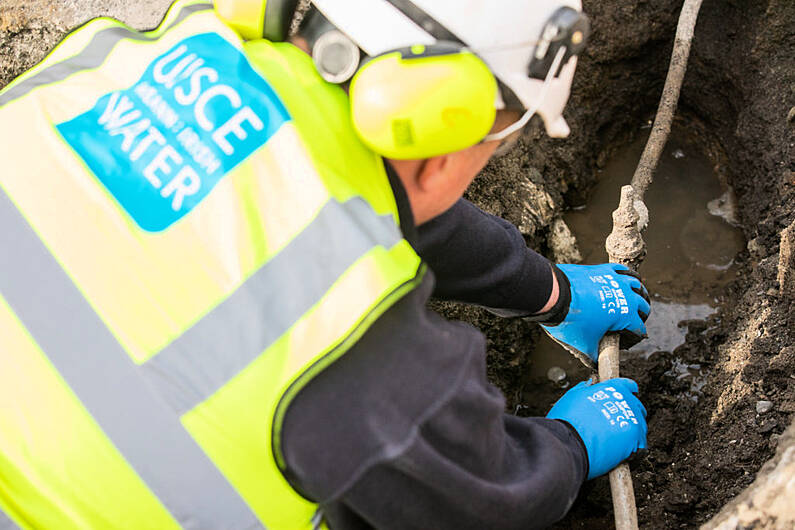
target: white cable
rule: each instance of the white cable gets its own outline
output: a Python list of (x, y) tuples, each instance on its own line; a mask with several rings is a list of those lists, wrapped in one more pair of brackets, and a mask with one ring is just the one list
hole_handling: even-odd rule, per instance
[(516, 122), (502, 131), (485, 136), (482, 142), (500, 141), (525, 126), (542, 105), (552, 81), (556, 74), (567, 48), (563, 45), (558, 52), (550, 68), (544, 81), (544, 84), (534, 106), (528, 109), (526, 113)]

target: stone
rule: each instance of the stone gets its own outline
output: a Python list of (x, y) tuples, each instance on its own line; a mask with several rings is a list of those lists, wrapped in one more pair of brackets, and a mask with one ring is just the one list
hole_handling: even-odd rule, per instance
[(720, 197), (708, 202), (707, 207), (709, 214), (722, 218), (729, 224), (733, 226), (739, 226), (737, 214), (737, 206), (736, 199), (732, 190), (728, 188)]
[(580, 263), (582, 260), (582, 256), (579, 250), (576, 238), (571, 231), (563, 219), (557, 218), (553, 223), (548, 238), (548, 243), (554, 254), (555, 259), (559, 263)]
[(763, 434), (770, 432), (778, 426), (778, 422), (775, 420), (767, 420), (762, 423), (762, 425), (758, 428), (758, 432)]
[(756, 412), (759, 414), (764, 414), (770, 411), (773, 407), (773, 403), (769, 401), (761, 400), (756, 402)]
[(547, 375), (549, 380), (555, 383), (561, 383), (566, 379), (567, 375), (565, 371), (561, 368), (557, 366), (553, 366), (548, 370)]
[(753, 259), (757, 260), (763, 257), (765, 253), (765, 249), (757, 237), (748, 241), (747, 248), (750, 254)]
[[(516, 204), (521, 206), (520, 218), (516, 220), (516, 225), (523, 234), (533, 234), (542, 227), (549, 226), (553, 223), (559, 207), (545, 185), (543, 177), (539, 171), (529, 167), (526, 178), (517, 179), (515, 185), (508, 195)], [(489, 208), (484, 208), (489, 212)]]

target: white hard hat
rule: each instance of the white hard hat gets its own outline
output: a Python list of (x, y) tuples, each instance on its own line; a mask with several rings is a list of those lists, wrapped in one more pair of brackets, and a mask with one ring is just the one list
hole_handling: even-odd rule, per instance
[[(332, 24), (345, 34), (368, 55), (372, 57), (387, 51), (419, 44), (434, 44), (438, 41), (460, 42), (484, 60), (500, 83), (500, 92), (496, 105), (498, 109), (521, 105), (526, 109), (532, 109), (541, 116), (550, 137), (566, 137), (570, 130), (561, 114), (568, 99), (579, 52), (588, 34), (588, 21), (581, 13), (581, 0), (312, 0), (314, 4)], [(564, 64), (557, 74), (549, 77), (548, 88), (544, 89), (546, 74), (551, 65), (560, 63)]]

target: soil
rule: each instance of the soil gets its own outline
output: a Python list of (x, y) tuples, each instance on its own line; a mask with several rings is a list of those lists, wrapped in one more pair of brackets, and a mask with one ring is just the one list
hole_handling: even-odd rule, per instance
[[(692, 528), (704, 522), (753, 481), (762, 464), (773, 456), (781, 433), (790, 425), (795, 407), (795, 291), (792, 281), (779, 286), (780, 266), (780, 233), (795, 222), (795, 32), (795, 4), (790, 0), (704, 1), (678, 111), (678, 122), (696, 136), (738, 198), (738, 220), (749, 246), (737, 256), (737, 279), (714, 295), (721, 301), (719, 312), (705, 321), (689, 321), (687, 343), (672, 352), (658, 352), (646, 361), (635, 359), (622, 364), (622, 373), (637, 380), (649, 414), (649, 452), (632, 463), (640, 525), (644, 528)], [(554, 241), (562, 211), (586, 203), (589, 191), (608, 157), (654, 115), (667, 69), (681, 0), (584, 0), (584, 9), (591, 17), (594, 34), (579, 67), (566, 116), (573, 132), (567, 140), (550, 140), (534, 122), (514, 151), (490, 164), (468, 192), (468, 197), (487, 210), (519, 225), (529, 245), (559, 261), (572, 255)], [(141, 28), (154, 26), (170, 2), (155, 0), (134, 3), (60, 0), (55, 2), (0, 0), (0, 88), (40, 60), (68, 28), (96, 15), (113, 15)], [(434, 305), (450, 317), (468, 320), (483, 328), (489, 340), (489, 377), (505, 391), (508, 411), (524, 415), (543, 415), (562, 390), (546, 380), (528, 378), (539, 330), (523, 321), (498, 319), (480, 309), (444, 304)], [(571, 512), (556, 528), (611, 528), (612, 507), (606, 478), (587, 482)], [(676, 358), (710, 368), (698, 401), (689, 399), (689, 384), (668, 375)], [(762, 399), (774, 403), (771, 411), (758, 415), (755, 404)], [(586, 368), (568, 374), (574, 379), (588, 376)]]

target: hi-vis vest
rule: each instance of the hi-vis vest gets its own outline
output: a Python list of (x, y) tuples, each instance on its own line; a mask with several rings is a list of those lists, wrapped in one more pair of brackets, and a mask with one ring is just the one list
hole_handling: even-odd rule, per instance
[(314, 376), (343, 354), (381, 313), (418, 283), (424, 267), (398, 230), (396, 205), (381, 160), (354, 138), (344, 93), (320, 80), (309, 58), (289, 44), (244, 43), (217, 18), (210, 3), (190, 0), (173, 5), (159, 29), (140, 34), (110, 19), (96, 19), (72, 33), (40, 64), (0, 92), (0, 524), (28, 528), (129, 528), (288, 529), (309, 527), (316, 507), (293, 490), (284, 478), (280, 426), (289, 401)]

